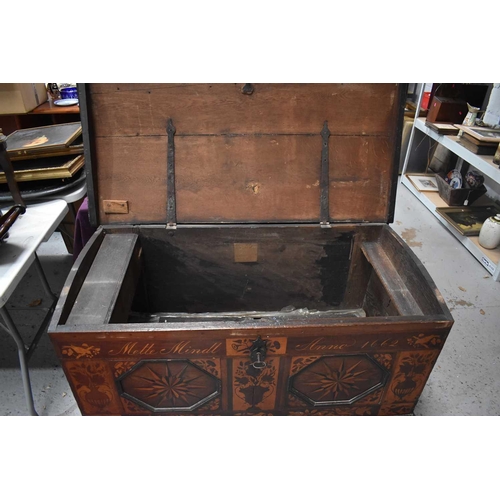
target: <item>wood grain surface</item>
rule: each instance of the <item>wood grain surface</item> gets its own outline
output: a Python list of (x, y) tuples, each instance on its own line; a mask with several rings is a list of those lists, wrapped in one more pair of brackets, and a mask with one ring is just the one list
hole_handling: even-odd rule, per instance
[[(97, 190), (101, 223), (158, 223), (166, 221), (167, 120), (171, 118), (175, 127), (175, 191), (178, 223), (277, 222), (320, 221), (320, 197), (321, 131), (325, 120), (331, 133), (329, 141), (330, 165), (329, 201), (331, 222), (387, 222), (393, 184), (393, 153), (396, 142), (398, 85), (394, 84), (255, 84), (253, 95), (241, 94), (242, 84), (90, 84), (90, 110), (94, 131)], [(130, 214), (105, 214), (101, 201), (110, 199), (128, 200)]]
[(321, 131), (324, 120), (328, 120), (331, 133), (347, 135), (378, 135), (389, 136), (392, 125), (392, 111), (397, 95), (397, 84), (254, 84), (255, 92), (249, 96), (241, 93), (242, 84), (154, 84), (150, 86), (143, 84), (124, 86), (111, 84), (99, 85), (91, 84), (91, 89), (95, 121), (95, 132), (97, 137), (108, 136), (165, 135), (167, 118), (172, 118), (178, 135), (193, 134), (297, 134), (304, 133), (315, 134)]
[(319, 167), (321, 148), (321, 136), (266, 136), (234, 137), (222, 136), (176, 137), (176, 192), (178, 223), (209, 222), (216, 223), (262, 221), (314, 221), (319, 219)]

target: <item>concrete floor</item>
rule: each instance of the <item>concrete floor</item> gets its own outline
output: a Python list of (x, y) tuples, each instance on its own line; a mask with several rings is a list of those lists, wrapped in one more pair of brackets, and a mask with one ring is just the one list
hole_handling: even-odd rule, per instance
[[(498, 324), (500, 317), (500, 283), (494, 282), (491, 277), (475, 259), (427, 210), (404, 186), (399, 185), (395, 221), (392, 227), (409, 245), (428, 270), (451, 310), (455, 320), (453, 328), (415, 410), (415, 415), (500, 415), (500, 336)], [(45, 334), (29, 364), (36, 409), (40, 415), (81, 415), (48, 338)], [(0, 415), (27, 415), (15, 346), (10, 337), (2, 331), (0, 335)], [(33, 301), (44, 296), (37, 275), (32, 267), (7, 305), (26, 342), (33, 336), (43, 312), (39, 310), (45, 305), (30, 307)], [(50, 240), (40, 247), (39, 256), (53, 290), (59, 294), (72, 263), (72, 257), (68, 255), (60, 234), (54, 234)]]

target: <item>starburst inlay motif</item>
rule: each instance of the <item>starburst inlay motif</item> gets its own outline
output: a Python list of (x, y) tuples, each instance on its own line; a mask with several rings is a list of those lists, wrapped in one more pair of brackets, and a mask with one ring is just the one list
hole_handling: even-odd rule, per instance
[(192, 409), (208, 397), (219, 393), (218, 380), (197, 366), (186, 360), (167, 360), (146, 362), (125, 376), (121, 382), (121, 385), (125, 395), (131, 396), (138, 403), (144, 402), (148, 407), (155, 409)]
[(353, 366), (346, 366), (346, 360), (341, 358), (340, 365), (334, 364), (335, 365), (327, 364), (324, 359), (319, 362), (319, 371), (311, 370), (309, 374), (309, 379), (304, 382), (305, 386), (311, 387), (312, 393), (316, 395), (321, 399), (328, 397), (327, 399), (336, 399), (340, 397), (347, 396), (352, 390), (359, 390), (363, 382), (367, 381), (367, 369), (360, 369), (361, 361), (356, 362)]
[(362, 355), (354, 356), (336, 356), (324, 357), (312, 363), (292, 377), (290, 381), (291, 392), (301, 397), (314, 405), (319, 405), (352, 402), (382, 386), (385, 382), (386, 374), (383, 368), (367, 356)]

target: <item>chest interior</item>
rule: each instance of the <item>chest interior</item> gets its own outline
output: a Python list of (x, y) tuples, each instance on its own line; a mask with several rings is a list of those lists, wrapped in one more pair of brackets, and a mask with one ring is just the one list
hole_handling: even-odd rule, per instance
[(434, 315), (442, 311), (417, 261), (404, 251), (403, 243), (386, 226), (349, 226), (341, 228), (295, 227), (244, 227), (195, 227), (170, 230), (163, 228), (109, 228), (99, 231), (75, 274), (69, 294), (74, 298), (66, 301), (59, 323), (68, 326), (115, 323), (148, 323), (165, 324), (194, 323), (211, 324), (222, 321), (247, 325), (280, 324), (308, 320), (332, 320), (349, 317)]
[(440, 314), (439, 305), (420, 266), (386, 224), (393, 218), (405, 86), (393, 84), (133, 84), (93, 84), (81, 89), (87, 169), (91, 186), (89, 201), (92, 222), (102, 225), (78, 270), (59, 323), (69, 325), (119, 323), (215, 323), (221, 321), (244, 324), (354, 317)]

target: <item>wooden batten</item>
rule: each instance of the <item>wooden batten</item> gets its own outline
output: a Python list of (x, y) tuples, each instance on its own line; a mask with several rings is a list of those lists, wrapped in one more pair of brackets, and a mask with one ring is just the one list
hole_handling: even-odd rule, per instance
[(66, 325), (91, 324), (101, 324), (113, 321), (126, 321), (139, 275), (140, 266), (139, 261), (141, 252), (136, 234), (108, 234), (104, 236), (98, 252), (95, 257), (76, 297), (74, 305), (66, 321)]
[[(329, 222), (389, 222), (393, 205), (396, 164), (394, 152), (399, 143), (398, 117), (401, 113), (402, 87), (394, 84), (254, 84), (251, 96), (242, 92), (243, 84), (90, 84), (83, 89), (82, 116), (87, 164), (92, 185), (89, 195), (93, 224), (135, 223), (167, 223), (167, 198), (175, 193), (176, 223), (212, 223), (321, 222), (320, 196), (326, 193), (329, 209)], [(175, 177), (175, 186), (167, 186), (168, 150), (167, 122), (170, 118), (175, 128)], [(327, 140), (329, 164), (327, 186), (321, 186), (322, 137), (321, 132), (326, 121), (330, 135)], [(128, 202), (128, 213), (117, 211), (105, 212), (104, 200), (122, 200)]]

